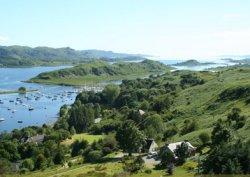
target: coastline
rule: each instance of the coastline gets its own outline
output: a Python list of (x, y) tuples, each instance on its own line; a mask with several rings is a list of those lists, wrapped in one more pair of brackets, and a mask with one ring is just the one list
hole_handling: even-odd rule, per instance
[(16, 93), (23, 94), (31, 92), (36, 92), (40, 90), (36, 89), (33, 89), (31, 90), (27, 90), (26, 92), (22, 93), (20, 91), (16, 90), (10, 90), (0, 91), (0, 95), (3, 94), (12, 94)]

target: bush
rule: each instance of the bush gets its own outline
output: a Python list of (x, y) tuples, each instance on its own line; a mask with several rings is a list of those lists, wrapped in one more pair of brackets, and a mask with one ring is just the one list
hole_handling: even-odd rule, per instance
[(92, 162), (99, 162), (101, 159), (103, 155), (101, 151), (99, 150), (92, 150), (94, 151), (90, 151), (85, 157), (86, 161), (94, 163)]
[(102, 151), (104, 155), (105, 155), (109, 154), (113, 152), (117, 149), (118, 143), (116, 140), (114, 135), (113, 134), (109, 134), (108, 136), (104, 138), (101, 142), (102, 146)]
[(175, 126), (172, 126), (168, 127), (164, 133), (164, 140), (166, 140), (171, 137), (177, 134), (178, 132), (178, 128)]
[(68, 164), (69, 167), (72, 167), (73, 166), (73, 162), (71, 161), (69, 161)]
[(147, 174), (151, 174), (152, 172), (152, 170), (147, 168), (146, 170), (145, 168), (145, 173)]
[(197, 162), (189, 161), (185, 163), (181, 166), (186, 170), (188, 171), (192, 171), (196, 169), (195, 168), (198, 166)]
[(30, 170), (26, 168), (21, 168), (20, 170), (20, 174), (24, 174), (28, 172)]
[(143, 159), (141, 159), (143, 158), (139, 156), (137, 157), (129, 157), (129, 160), (124, 160), (124, 168), (123, 166), (124, 171), (126, 171), (132, 173), (136, 173), (144, 167), (144, 163), (145, 163)]
[(208, 133), (204, 132), (199, 135), (200, 142), (201, 140), (202, 145), (207, 145), (210, 140), (210, 137)]
[(71, 156), (74, 157), (78, 155), (82, 155), (81, 154), (84, 150), (85, 149), (87, 148), (88, 144), (89, 143), (85, 140), (80, 140), (82, 141), (76, 140), (72, 145), (72, 147)]
[(194, 131), (198, 129), (198, 125), (196, 121), (194, 120), (190, 120), (188, 119), (184, 121), (184, 126), (181, 131), (181, 135), (185, 135), (186, 134)]
[(22, 162), (21, 167), (27, 169), (31, 171), (34, 169), (34, 161), (31, 159), (26, 159)]

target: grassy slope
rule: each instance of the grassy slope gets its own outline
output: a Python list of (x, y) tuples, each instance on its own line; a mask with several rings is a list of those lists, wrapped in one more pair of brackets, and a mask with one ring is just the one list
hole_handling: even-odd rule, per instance
[(168, 71), (170, 68), (156, 61), (145, 60), (139, 63), (116, 63), (111, 65), (106, 62), (100, 61), (89, 62), (89, 63), (79, 65), (72, 68), (63, 69), (55, 71), (40, 74), (34, 78), (30, 79), (29, 82), (44, 83), (50, 84), (69, 85), (82, 85), (107, 81), (127, 79), (134, 79), (139, 77), (143, 77), (147, 76), (151, 74), (162, 73)]
[[(101, 171), (96, 171), (95, 167), (99, 165), (95, 164), (88, 164), (77, 166), (71, 167), (73, 168), (68, 168), (58, 167), (50, 169), (47, 169), (43, 171), (40, 171), (28, 173), (24, 175), (13, 175), (16, 177), (20, 176), (23, 177), (97, 177), (101, 175), (99, 174), (102, 174), (101, 176), (105, 176), (102, 173), (104, 173), (109, 177), (113, 176), (115, 174), (123, 172), (122, 165), (121, 163), (115, 162), (109, 162), (101, 165), (106, 168), (105, 169)], [(136, 174), (131, 175), (131, 177), (158, 177), (166, 175), (164, 170), (152, 170), (152, 174), (148, 174), (143, 171)], [(179, 167), (175, 169), (173, 177), (184, 177), (182, 176), (189, 177), (194, 177), (194, 173), (189, 173), (184, 169), (180, 167)], [(94, 172), (96, 174), (92, 175), (91, 176), (91, 171), (92, 173)]]
[[(193, 118), (198, 122), (199, 126), (199, 130), (193, 132), (182, 136), (175, 136), (173, 140), (181, 140), (186, 139), (190, 140), (195, 144), (198, 140), (198, 134), (204, 131), (211, 131), (212, 127), (216, 121), (220, 118), (226, 118), (227, 114), (230, 112), (233, 107), (237, 107), (241, 109), (243, 115), (247, 116), (247, 121), (245, 126), (239, 131), (241, 136), (244, 138), (249, 138), (250, 130), (250, 105), (245, 102), (247, 98), (243, 98), (235, 100), (218, 101), (219, 95), (222, 92), (226, 89), (230, 88), (245, 87), (250, 87), (250, 67), (242, 70), (238, 69), (234, 69), (226, 71), (221, 72), (220, 74), (216, 73), (204, 73), (200, 75), (207, 81), (205, 84), (191, 87), (180, 92), (175, 101), (173, 107), (185, 113), (185, 116), (181, 116), (175, 120), (179, 128), (181, 128), (184, 118)], [(209, 110), (208, 107), (213, 104), (217, 105), (215, 109)]]

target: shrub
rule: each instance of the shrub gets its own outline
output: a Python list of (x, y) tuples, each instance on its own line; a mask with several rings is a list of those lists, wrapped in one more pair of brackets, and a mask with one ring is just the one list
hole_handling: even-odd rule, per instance
[(184, 121), (184, 126), (181, 131), (181, 135), (185, 135), (186, 134), (194, 131), (198, 129), (198, 125), (196, 121), (195, 120), (191, 120), (187, 119)]
[(145, 163), (143, 159), (141, 159), (143, 158), (139, 156), (137, 157), (130, 157), (129, 160), (125, 160), (124, 163), (124, 168), (123, 166), (124, 171), (126, 171), (132, 173), (136, 173), (144, 167), (144, 163)]
[(151, 174), (152, 172), (152, 170), (147, 168), (146, 170), (145, 168), (145, 173), (147, 174)]
[(26, 159), (22, 162), (21, 167), (27, 169), (31, 171), (34, 169), (34, 161), (31, 159)]
[(20, 174), (24, 174), (28, 172), (30, 170), (26, 168), (21, 168), (20, 170)]
[(210, 137), (208, 133), (204, 132), (199, 135), (200, 142), (201, 140), (202, 145), (204, 145), (208, 144), (209, 140), (210, 142)]
[(236, 100), (241, 98), (245, 98), (249, 96), (250, 94), (250, 87), (242, 86), (235, 88), (229, 88), (225, 90), (219, 95), (219, 99), (222, 101), (232, 100)]
[(69, 161), (68, 164), (69, 167), (72, 167), (73, 166), (73, 162), (71, 161)]
[(193, 74), (185, 74), (187, 75), (182, 75), (181, 78), (180, 85), (182, 88), (186, 88), (188, 86), (194, 86), (204, 84), (205, 82), (204, 80), (200, 78)]
[(164, 140), (166, 140), (171, 137), (177, 134), (178, 132), (178, 128), (177, 127), (173, 125), (174, 126), (169, 126), (164, 133)]
[(182, 166), (185, 170), (189, 171), (193, 171), (198, 165), (197, 162), (191, 161), (187, 161), (189, 162), (185, 162)]
[(101, 151), (99, 150), (92, 150), (94, 151), (90, 151), (85, 157), (86, 161), (91, 162), (99, 162), (101, 159), (103, 155)]
[(113, 152), (117, 149), (118, 143), (116, 140), (114, 135), (113, 134), (109, 134), (108, 136), (104, 138), (101, 142), (102, 146), (102, 151), (104, 155), (105, 155), (109, 154)]
[(74, 157), (78, 155), (82, 155), (81, 154), (88, 145), (88, 142), (85, 140), (80, 140), (82, 141), (76, 140), (72, 145), (72, 147), (71, 156)]

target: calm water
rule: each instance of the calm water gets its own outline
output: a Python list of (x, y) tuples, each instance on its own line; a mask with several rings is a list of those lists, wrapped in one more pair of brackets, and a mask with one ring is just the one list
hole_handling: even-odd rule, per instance
[(25, 83), (21, 82), (37, 75), (42, 72), (50, 71), (62, 68), (66, 67), (45, 67), (23, 68), (0, 68), (0, 90), (17, 90), (21, 85), (29, 89), (38, 89), (39, 92), (28, 93), (24, 95), (22, 94), (4, 94), (0, 95), (0, 118), (6, 119), (0, 122), (0, 132), (5, 131), (10, 131), (16, 128), (20, 128), (31, 125), (41, 125), (45, 123), (51, 123), (55, 122), (60, 107), (64, 104), (72, 104), (76, 96), (76, 93), (70, 93), (76, 89), (72, 87), (46, 85), (30, 83)]
[[(235, 65), (235, 63), (232, 63), (225, 60), (217, 60), (215, 61), (211, 61), (215, 63), (212, 64), (196, 66), (172, 66), (179, 70), (188, 70), (199, 71), (206, 70), (218, 67), (223, 67), (228, 66)], [(163, 60), (159, 61), (167, 65), (172, 65), (185, 61), (183, 60)]]

